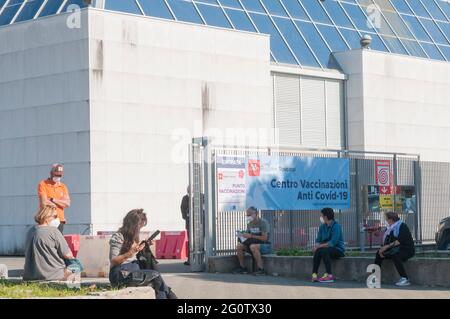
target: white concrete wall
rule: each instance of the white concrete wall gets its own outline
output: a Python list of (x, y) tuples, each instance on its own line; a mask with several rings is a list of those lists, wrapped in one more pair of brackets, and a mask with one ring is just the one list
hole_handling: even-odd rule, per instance
[(450, 162), (450, 104), (450, 63), (389, 54), (366, 50), (354, 50), (354, 51), (334, 53), (344, 72), (348, 74), (347, 97), (348, 119), (348, 140), (350, 149), (376, 151), (419, 153), (423, 161)]
[[(92, 195), (92, 217), (95, 231), (117, 229), (125, 213), (134, 208), (145, 208), (149, 216), (151, 228), (165, 230), (182, 230), (184, 226), (179, 207), (188, 183), (188, 145), (191, 136), (228, 134), (229, 129), (263, 128), (267, 131), (271, 126), (271, 96), (269, 38), (265, 36), (122, 14), (89, 10), (90, 34), (91, 131)], [(185, 137), (181, 139), (179, 133), (185, 133)]]
[(81, 29), (69, 29), (66, 25), (67, 15), (46, 18), (12, 25), (0, 28), (0, 255), (21, 253), (27, 227), (34, 224), (33, 217), (38, 208), (37, 189), (38, 182), (48, 176), (50, 165), (54, 162), (64, 162), (66, 174), (64, 180), (68, 187), (72, 198), (72, 206), (66, 213), (68, 223), (67, 232), (81, 232), (90, 224), (89, 137), (89, 116), (87, 15), (83, 14)]

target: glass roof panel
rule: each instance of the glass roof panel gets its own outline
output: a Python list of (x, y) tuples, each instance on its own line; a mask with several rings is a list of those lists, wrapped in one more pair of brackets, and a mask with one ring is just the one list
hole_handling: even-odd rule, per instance
[[(371, 35), (372, 39), (371, 49), (387, 52), (425, 58), (450, 61), (450, 3), (446, 0), (328, 0), (324, 1), (314, 0), (104, 0), (104, 9), (166, 19), (267, 34), (271, 35), (271, 60), (277, 63), (285, 63), (309, 67), (332, 68), (336, 66), (329, 64), (331, 52), (360, 48), (360, 38), (365, 34)], [(0, 26), (33, 19), (66, 11), (70, 4), (78, 4), (81, 8), (85, 6), (82, 0), (27, 0), (0, 0)]]

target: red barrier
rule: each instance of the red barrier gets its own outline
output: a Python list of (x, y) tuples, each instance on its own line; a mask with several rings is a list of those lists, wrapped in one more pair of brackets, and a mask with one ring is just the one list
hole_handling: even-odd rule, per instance
[(80, 247), (80, 235), (78, 234), (71, 234), (67, 235), (64, 235), (64, 237), (74, 257), (76, 257)]
[(156, 259), (187, 259), (188, 253), (188, 240), (186, 231), (173, 232), (161, 231), (161, 239), (156, 241)]

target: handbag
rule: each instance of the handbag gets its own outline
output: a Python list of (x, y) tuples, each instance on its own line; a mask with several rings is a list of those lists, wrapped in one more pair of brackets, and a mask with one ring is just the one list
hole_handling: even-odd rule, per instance
[(395, 246), (390, 248), (384, 252), (383, 253), (383, 254), (385, 257), (389, 257), (399, 253), (400, 252), (400, 248), (399, 246)]
[(138, 253), (136, 257), (137, 258), (140, 269), (147, 270), (154, 270), (159, 271), (159, 270), (157, 266), (158, 262), (152, 252), (149, 244), (160, 232), (161, 231), (157, 230), (146, 240), (141, 242), (145, 244), (145, 246), (143, 250)]
[(148, 243), (149, 242), (145, 242), (145, 246), (143, 250), (138, 253), (136, 257), (139, 265), (140, 269), (147, 270), (154, 270), (158, 271), (158, 267), (157, 266), (158, 262), (154, 256)]
[[(399, 253), (400, 251), (400, 246), (395, 246), (391, 247), (382, 253), (385, 257), (389, 257)], [(386, 238), (384, 244), (387, 245), (391, 244), (397, 240), (393, 235), (392, 232)]]

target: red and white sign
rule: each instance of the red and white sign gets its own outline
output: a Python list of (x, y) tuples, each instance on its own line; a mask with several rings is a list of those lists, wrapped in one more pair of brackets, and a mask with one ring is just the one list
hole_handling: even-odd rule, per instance
[(256, 176), (254, 177), (260, 176), (260, 160), (248, 160), (248, 175), (251, 176)]
[(387, 195), (392, 194), (392, 177), (391, 165), (390, 161), (386, 160), (376, 160), (376, 184), (380, 186), (380, 194)]
[(379, 190), (381, 195), (391, 195), (392, 193), (392, 187), (390, 186), (380, 186)]

